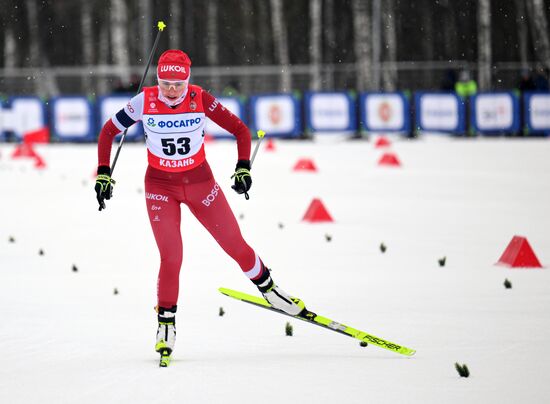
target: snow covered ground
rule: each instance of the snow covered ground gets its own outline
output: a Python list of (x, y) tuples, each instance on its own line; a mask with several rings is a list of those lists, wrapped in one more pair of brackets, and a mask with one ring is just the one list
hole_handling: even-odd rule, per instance
[[(0, 403), (10, 403), (462, 403), (546, 403), (549, 398), (550, 276), (549, 269), (510, 269), (494, 265), (514, 235), (526, 236), (542, 264), (550, 266), (550, 141), (497, 139), (460, 140), (434, 136), (412, 141), (395, 139), (390, 149), (400, 157), (402, 168), (383, 168), (376, 164), (383, 151), (369, 142), (330, 137), (308, 141), (276, 141), (276, 151), (260, 150), (253, 171), (254, 182), (249, 202), (229, 189), (236, 156), (235, 144), (230, 141), (207, 143), (208, 159), (241, 224), (246, 239), (273, 269), (274, 279), (286, 290), (303, 298), (310, 309), (344, 323), (418, 350), (411, 359), (373, 346), (360, 347), (358, 341), (294, 320), (294, 337), (285, 336), (286, 317), (255, 308), (219, 294), (220, 285), (256, 294), (255, 288), (186, 210), (183, 215), (184, 252), (178, 316), (178, 339), (171, 367), (160, 370), (154, 349), (156, 278), (159, 258), (146, 215), (142, 185), (147, 155), (143, 145), (125, 144), (115, 172), (115, 193), (106, 211), (98, 212), (93, 188), (96, 153), (95, 145), (51, 145), (35, 147), (49, 167), (36, 171), (31, 161), (9, 159), (14, 146), (0, 143)], [(300, 221), (311, 200), (320, 197), (336, 222), (312, 225)], [(311, 158), (320, 170), (316, 173), (297, 173), (291, 169), (301, 157)], [(453, 363), (467, 363), (471, 377), (459, 378)], [(505, 277), (512, 281), (512, 289), (503, 288)], [(448, 257), (444, 268), (437, 263), (442, 256)], [(388, 247), (384, 255), (378, 249), (382, 242)], [(218, 316), (220, 306), (227, 314)]]

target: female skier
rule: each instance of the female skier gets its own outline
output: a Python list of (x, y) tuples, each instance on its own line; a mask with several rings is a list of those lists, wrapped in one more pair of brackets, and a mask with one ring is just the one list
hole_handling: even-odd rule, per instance
[(189, 84), (191, 62), (187, 54), (180, 50), (168, 50), (159, 57), (157, 69), (157, 86), (146, 87), (103, 125), (98, 141), (98, 165), (95, 189), (100, 211), (105, 208), (105, 199), (111, 199), (114, 182), (111, 178), (110, 155), (114, 137), (141, 119), (143, 124), (148, 152), (148, 166), (145, 176), (145, 198), (151, 226), (161, 257), (158, 279), (157, 300), (158, 325), (155, 348), (157, 352), (172, 353), (176, 337), (175, 318), (179, 287), (179, 274), (182, 261), (181, 215), (180, 204), (186, 204), (192, 213), (210, 233), (226, 253), (232, 257), (271, 305), (290, 314), (298, 314), (304, 306), (296, 304), (291, 296), (274, 284), (269, 271), (260, 258), (242, 237), (239, 226), (222, 190), (215, 180), (205, 155), (204, 144), (204, 129), (207, 117), (236, 137), (238, 156), (232, 188), (239, 194), (247, 193), (251, 187), (250, 162), (251, 138), (249, 130), (241, 120), (221, 105), (217, 99), (197, 85)]

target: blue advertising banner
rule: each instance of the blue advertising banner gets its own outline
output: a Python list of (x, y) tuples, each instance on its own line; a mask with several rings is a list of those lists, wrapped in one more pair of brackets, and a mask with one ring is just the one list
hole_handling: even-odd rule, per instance
[(526, 117), (525, 121), (527, 125), (529, 132), (537, 134), (542, 133), (550, 134), (550, 93), (525, 93), (524, 98), (524, 116)]
[(301, 131), (300, 106), (297, 99), (293, 95), (285, 94), (266, 94), (250, 97), (250, 109), (251, 113), (250, 126), (253, 131), (261, 130), (265, 131), (267, 136), (274, 137), (298, 137)]
[(462, 134), (465, 132), (465, 103), (454, 93), (418, 92), (415, 95), (415, 104), (416, 108), (415, 119), (417, 129), (423, 132), (436, 132)]
[(6, 135), (5, 126), (4, 122), (9, 118), (7, 111), (4, 107), (0, 99), (0, 141), (5, 141), (6, 139)]
[(368, 132), (383, 132), (388, 133), (392, 132), (399, 133), (406, 133), (410, 131), (409, 102), (403, 93), (399, 92), (388, 93), (374, 92), (369, 92), (360, 94), (360, 107), (361, 127)]
[(9, 99), (8, 104), (9, 112), (5, 111), (2, 116), (6, 117), (6, 112), (10, 118), (3, 119), (4, 131), (12, 131), (16, 139), (22, 140), (25, 133), (37, 130), (43, 128), (47, 123), (45, 106), (43, 102), (40, 98), (31, 96), (23, 96), (19, 97), (13, 97)]
[(53, 98), (50, 102), (51, 112), (50, 118), (53, 137), (59, 141), (94, 141), (96, 137), (94, 130), (94, 118), (93, 109), (88, 99), (82, 96), (65, 96)]
[(326, 133), (335, 132), (353, 132), (357, 130), (356, 107), (353, 99), (347, 92), (309, 92), (305, 94), (305, 109), (306, 129), (311, 132), (322, 132)]
[(511, 133), (519, 131), (519, 101), (515, 94), (511, 92), (495, 92), (493, 93), (479, 93), (471, 97), (471, 123), (476, 132), (483, 134)]

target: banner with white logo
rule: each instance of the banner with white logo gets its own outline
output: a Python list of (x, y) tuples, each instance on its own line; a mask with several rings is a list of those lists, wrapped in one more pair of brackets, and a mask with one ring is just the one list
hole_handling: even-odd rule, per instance
[[(46, 116), (44, 104), (40, 98), (36, 97), (14, 97), (9, 100), (9, 112), (5, 111), (3, 114), (4, 118), (3, 126), (5, 131), (13, 132), (16, 138), (21, 140), (25, 133), (37, 130), (43, 128), (46, 124)], [(6, 119), (8, 115), (10, 119)]]
[(355, 116), (356, 112), (355, 105), (350, 95), (344, 92), (310, 92), (305, 94), (305, 108), (306, 126), (309, 131), (316, 132), (351, 132), (356, 130), (357, 126)]
[(93, 124), (93, 114), (91, 105), (87, 98), (82, 96), (54, 97), (50, 102), (53, 135), (60, 141), (91, 141), (95, 140)]
[(360, 111), (362, 127), (369, 132), (408, 132), (410, 129), (409, 108), (409, 104), (407, 99), (403, 93), (396, 92), (394, 93), (363, 93), (360, 97)]
[[(238, 117), (240, 119), (244, 121), (243, 117), (244, 113), (244, 109), (242, 104), (239, 98), (235, 97), (219, 97), (217, 99), (221, 105)], [(234, 138), (233, 134), (230, 133), (215, 123), (211, 120), (207, 118), (205, 132), (207, 134), (213, 136), (217, 138)], [(221, 108), (218, 105), (217, 108)]]
[(416, 116), (416, 126), (420, 131), (435, 132), (464, 133), (465, 129), (465, 109), (464, 102), (454, 93), (437, 93), (419, 92), (415, 94)]
[(525, 93), (525, 104), (524, 108), (527, 125), (530, 133), (542, 133), (546, 132), (550, 133), (550, 93)]
[(3, 106), (1, 100), (0, 102), (0, 141), (5, 141), (6, 139), (5, 134), (4, 123), (5, 118), (6, 120), (6, 115), (5, 110)]
[(519, 108), (517, 96), (510, 92), (502, 92), (500, 93), (482, 93), (472, 96), (471, 100), (472, 116), (472, 124), (475, 130), (481, 133), (492, 134), (490, 133), (516, 132), (519, 128)]
[(265, 95), (255, 96), (250, 98), (250, 105), (252, 114), (251, 127), (254, 131), (258, 130), (262, 130), (266, 132), (267, 136), (290, 137), (294, 137), (299, 135), (301, 130), (300, 123), (300, 109), (296, 98), (291, 95), (285, 94), (275, 94), (273, 95)]
[[(97, 133), (107, 121), (127, 104), (131, 98), (131, 96), (106, 96), (98, 98), (99, 129)], [(137, 122), (128, 129), (125, 140), (140, 140), (144, 139), (143, 132), (142, 122)], [(121, 135), (118, 135), (116, 139), (119, 139)]]

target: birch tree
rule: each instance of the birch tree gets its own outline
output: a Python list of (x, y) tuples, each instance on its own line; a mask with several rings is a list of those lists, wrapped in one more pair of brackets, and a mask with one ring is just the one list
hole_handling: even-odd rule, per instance
[(194, 0), (184, 0), (184, 10), (185, 10), (183, 18), (184, 36), (183, 43), (179, 45), (184, 47), (184, 49), (190, 56), (192, 59), (195, 52), (195, 42), (194, 40), (195, 34), (194, 12), (193, 14), (194, 6)]
[(257, 34), (254, 28), (253, 24), (255, 19), (253, 6), (252, 1), (254, 0), (242, 0), (239, 2), (241, 5), (242, 20), (243, 38), (242, 48), (243, 52), (243, 60), (244, 64), (250, 64), (254, 58), (255, 42), (255, 38)]
[(542, 0), (526, 0), (526, 4), (529, 15), (531, 34), (535, 55), (539, 61), (541, 61), (546, 68), (550, 68), (550, 46), (548, 26), (545, 9), (545, 2)]
[(396, 61), (397, 49), (395, 15), (395, 5), (394, 0), (385, 0), (382, 5), (382, 13), (383, 17), (382, 20), (384, 24), (383, 30), (384, 34), (384, 45), (385, 64), (386, 68), (382, 72), (383, 89), (386, 91), (393, 91), (396, 89), (397, 79)]
[(373, 88), (378, 90), (380, 88), (381, 66), (381, 45), (382, 39), (381, 16), (381, 0), (372, 0), (372, 70), (372, 80), (371, 80)]
[(525, 7), (525, 0), (514, 0), (516, 13), (516, 24), (518, 35), (518, 47), (519, 59), (521, 63), (523, 69), (527, 68), (528, 54), (528, 40), (527, 19)]
[(8, 25), (4, 30), (4, 53), (3, 57), (4, 63), (4, 67), (8, 69), (14, 69), (16, 66), (17, 53), (16, 50), (16, 42), (14, 33), (13, 29)]
[(37, 94), (42, 97), (51, 96), (55, 96), (59, 94), (59, 90), (53, 77), (49, 74), (44, 72), (49, 66), (47, 53), (43, 52), (40, 40), (40, 33), (38, 19), (38, 13), (37, 6), (34, 0), (26, 0), (25, 4), (27, 12), (27, 20), (29, 32), (29, 49), (29, 66), (36, 68), (42, 68), (39, 77), (35, 77), (35, 86)]
[(181, 25), (184, 25), (182, 20), (181, 13), (181, 1), (170, 2), (170, 11), (171, 18), (167, 24), (171, 25), (175, 28), (169, 30), (169, 47), (172, 49), (182, 49), (181, 39), (180, 31), (181, 33)]
[(309, 45), (311, 71), (310, 84), (310, 90), (317, 91), (321, 90), (321, 64), (322, 60), (321, 27), (321, 10), (322, 0), (310, 0), (309, 4), (310, 8), (310, 47)]
[(372, 70), (371, 55), (369, 36), (370, 21), (367, 7), (368, 3), (363, 0), (352, 0), (351, 4), (353, 15), (353, 20), (354, 40), (353, 38), (357, 75), (357, 91), (373, 90), (372, 78), (371, 74)]
[[(218, 0), (208, 0), (207, 7), (207, 34), (206, 38), (207, 46), (207, 65), (212, 66), (219, 66), (218, 22)], [(212, 88), (221, 92), (219, 76), (216, 74), (212, 74), (210, 78)]]
[[(81, 25), (82, 57), (83, 65), (86, 67), (91, 66), (94, 62), (94, 44), (92, 24), (92, 1), (87, 1), (82, 4), (80, 11), (81, 15)], [(85, 74), (83, 78), (83, 86), (84, 90), (87, 94), (91, 94), (93, 90), (92, 78), (89, 74)]]
[(491, 17), (490, 0), (479, 0), (478, 3), (478, 66), (478, 85), (480, 90), (491, 90), (491, 63), (492, 59), (491, 44)]
[(128, 76), (129, 57), (128, 48), (128, 38), (126, 29), (127, 23), (127, 10), (124, 3), (124, 0), (111, 0), (110, 20), (111, 36), (111, 47), (114, 65), (118, 67), (119, 75), (122, 80), (127, 80)]
[(273, 39), (270, 28), (271, 20), (269, 13), (269, 9), (262, 2), (253, 1), (253, 3), (257, 13), (256, 29), (255, 30), (257, 36), (256, 61), (257, 64), (269, 64), (273, 63)]
[[(109, 34), (108, 24), (109, 24), (109, 10), (103, 10), (103, 18), (100, 19), (102, 25), (99, 30), (98, 62), (99, 66), (105, 66), (109, 63), (110, 59)], [(106, 78), (102, 78), (97, 82), (98, 90), (98, 94), (104, 94), (109, 91), (109, 83)]]
[(334, 0), (325, 0), (324, 7), (324, 22), (323, 26), (324, 40), (325, 45), (323, 50), (327, 64), (325, 68), (324, 81), (324, 88), (330, 90), (334, 90), (334, 72), (332, 67), (335, 62), (334, 57), (334, 53), (336, 46), (336, 41), (334, 25)]
[(141, 54), (141, 63), (147, 63), (147, 62), (152, 45), (152, 30), (151, 7), (150, 0), (139, 0), (138, 9), (139, 10), (140, 32), (141, 42), (142, 46), (140, 54)]
[(292, 81), (290, 72), (288, 68), (290, 63), (289, 58), (288, 42), (287, 37), (286, 26), (283, 14), (282, 0), (270, 0), (272, 15), (272, 24), (274, 48), (275, 48), (276, 61), (281, 65), (281, 69), (280, 92), (292, 92)]

